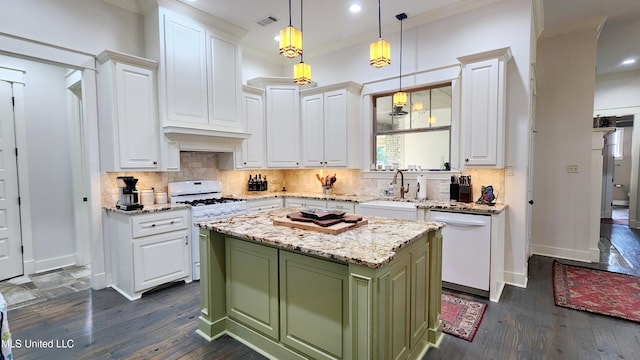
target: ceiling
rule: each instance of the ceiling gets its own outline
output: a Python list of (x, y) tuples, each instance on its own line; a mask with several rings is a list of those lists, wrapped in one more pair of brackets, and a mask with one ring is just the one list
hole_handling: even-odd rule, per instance
[[(636, 34), (640, 34), (640, 0), (533, 0), (542, 2), (544, 10), (544, 30), (541, 36), (551, 36), (576, 30), (604, 22), (598, 42), (598, 74), (603, 75), (616, 72), (640, 69), (640, 42)], [(308, 58), (355, 44), (370, 42), (377, 39), (378, 28), (377, 17), (378, 13), (377, 2), (373, 0), (317, 0), (304, 2), (304, 45)], [(242, 40), (244, 48), (267, 54), (277, 52), (277, 43), (273, 38), (280, 30), (289, 24), (288, 0), (177, 0), (183, 3), (214, 15), (247, 30), (248, 34)], [(394, 15), (404, 12), (409, 16), (404, 22), (405, 29), (424, 23), (491, 4), (503, 0), (407, 0), (399, 1), (381, 0), (382, 36), (399, 31), (399, 22)], [(292, 0), (292, 24), (297, 28), (300, 24), (300, 0)], [(263, 27), (256, 22), (268, 16), (273, 16), (278, 21)], [(359, 3), (363, 9), (358, 13), (349, 13), (349, 5)], [(628, 58), (636, 58), (636, 64), (622, 66), (621, 62)], [(105, 0), (113, 3), (137, 0)], [(276, 57), (277, 61), (288, 61), (283, 57)]]

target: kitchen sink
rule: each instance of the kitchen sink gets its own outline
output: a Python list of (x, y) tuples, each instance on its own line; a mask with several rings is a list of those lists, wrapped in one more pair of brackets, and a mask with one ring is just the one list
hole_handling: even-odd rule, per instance
[(399, 201), (383, 200), (376, 200), (374, 201), (366, 202), (358, 204), (357, 212), (363, 215), (380, 216), (400, 219), (417, 220), (417, 203)]

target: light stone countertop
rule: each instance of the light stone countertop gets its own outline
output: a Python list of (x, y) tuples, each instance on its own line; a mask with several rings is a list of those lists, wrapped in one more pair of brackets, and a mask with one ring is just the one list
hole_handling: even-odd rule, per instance
[(289, 213), (296, 212), (300, 208), (286, 208), (238, 216), (228, 219), (204, 222), (196, 222), (196, 226), (236, 237), (285, 249), (330, 259), (345, 263), (359, 264), (372, 268), (379, 268), (387, 264), (395, 257), (396, 251), (406, 246), (426, 233), (440, 229), (445, 225), (443, 223), (393, 219), (373, 216), (367, 217), (368, 223), (357, 228), (335, 235), (284, 226), (273, 225), (273, 219), (284, 217)]
[(310, 193), (288, 192), (280, 192), (262, 193), (258, 192), (255, 194), (239, 194), (225, 195), (225, 197), (233, 198), (243, 200), (249, 200), (282, 197), (300, 198), (313, 199), (328, 200), (352, 202), (360, 203), (363, 202), (372, 201), (377, 199), (380, 197), (367, 195), (345, 194), (339, 194), (325, 195), (321, 193)]
[(183, 204), (173, 204), (167, 203), (165, 204), (144, 205), (143, 209), (127, 211), (119, 209), (115, 207), (103, 207), (106, 211), (111, 212), (128, 215), (136, 215), (150, 213), (180, 209), (189, 208), (191, 205)]
[(439, 210), (457, 212), (459, 212), (489, 214), (499, 214), (507, 208), (507, 204), (498, 203), (491, 205), (478, 204), (474, 202), (468, 203), (454, 201), (422, 200), (411, 199), (391, 198), (378, 198), (381, 200), (403, 202), (408, 202), (417, 204), (417, 208), (433, 210)]
[(337, 195), (338, 194), (327, 195), (316, 193), (277, 192), (271, 193), (266, 193), (231, 195), (224, 195), (228, 197), (243, 200), (261, 199), (283, 197), (344, 201), (359, 203), (380, 200), (387, 201), (406, 202), (415, 203), (417, 208), (422, 209), (439, 210), (457, 212), (485, 214), (499, 214), (507, 208), (507, 204), (497, 203), (491, 206), (487, 205), (477, 204), (475, 202), (467, 203), (445, 200), (447, 201), (431, 200), (420, 200), (408, 198), (404, 199), (397, 197), (392, 198), (379, 196), (349, 194), (345, 194)]

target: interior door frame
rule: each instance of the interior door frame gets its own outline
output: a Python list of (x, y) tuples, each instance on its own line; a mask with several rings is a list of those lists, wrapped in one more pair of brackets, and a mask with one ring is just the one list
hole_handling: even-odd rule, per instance
[[(67, 48), (47, 45), (41, 42), (0, 34), (0, 47), (2, 54), (58, 65), (72, 69), (76, 69), (81, 73), (82, 89), (82, 109), (84, 125), (83, 136), (85, 147), (85, 179), (88, 186), (87, 199), (89, 211), (89, 220), (87, 225), (89, 233), (89, 250), (91, 261), (91, 276), (90, 281), (93, 289), (101, 289), (107, 286), (107, 277), (102, 222), (100, 167), (97, 98), (96, 60), (94, 55)], [(32, 262), (25, 261), (25, 274), (34, 273), (32, 233), (31, 235), (30, 203), (29, 195), (26, 190), (22, 195), (21, 215), (25, 214), (28, 218), (23, 218), (23, 243), (24, 247), (23, 260), (28, 257)], [(28, 177), (22, 173), (27, 173), (27, 162), (26, 151), (22, 151), (23, 155), (18, 157), (19, 177), (19, 185), (21, 189), (28, 189)], [(16, 144), (24, 149), (27, 142), (25, 123), (16, 124)]]
[(72, 71), (66, 75), (67, 91), (67, 101), (69, 117), (69, 124), (71, 144), (71, 171), (72, 191), (75, 232), (76, 257), (75, 261), (77, 265), (87, 265), (91, 262), (90, 253), (89, 238), (90, 230), (88, 226), (89, 222), (88, 210), (87, 186), (85, 176), (86, 172), (85, 165), (86, 163), (84, 150), (86, 146), (84, 140), (84, 126), (82, 104), (82, 74), (78, 71)]
[[(22, 275), (27, 273), (25, 258), (33, 259), (32, 252), (26, 252), (24, 248), (29, 248), (28, 245), (32, 243), (32, 238), (31, 227), (26, 228), (25, 224), (30, 224), (31, 220), (30, 215), (31, 214), (28, 196), (20, 196), (25, 192), (20, 190), (25, 182), (28, 187), (28, 177), (21, 183), (22, 177), (26, 177), (27, 172), (26, 163), (26, 151), (17, 152), (16, 163), (16, 171), (15, 175), (18, 183), (18, 194), (16, 194), (20, 200), (18, 207), (19, 224), (14, 225), (19, 227), (20, 240), (23, 251), (21, 255)], [(19, 149), (27, 149), (18, 142), (18, 134), (23, 132), (24, 128), (18, 125), (24, 125), (24, 77), (25, 73), (24, 70), (4, 66), (0, 66), (0, 80), (11, 84), (13, 100), (13, 134), (6, 134), (14, 137), (16, 152)], [(23, 152), (25, 156), (25, 160), (20, 159)]]

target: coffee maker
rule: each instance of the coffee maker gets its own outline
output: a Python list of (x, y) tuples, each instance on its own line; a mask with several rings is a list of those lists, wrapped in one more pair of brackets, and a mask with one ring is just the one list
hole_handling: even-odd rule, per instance
[(120, 199), (116, 206), (119, 209), (127, 211), (143, 209), (143, 205), (139, 203), (139, 196), (138, 192), (136, 188), (137, 179), (131, 176), (118, 176), (117, 179), (117, 184), (119, 188), (120, 195)]

